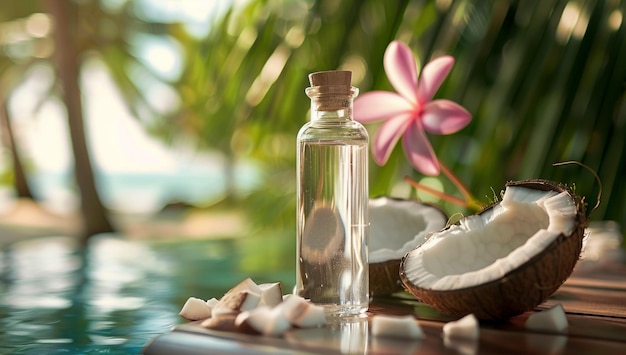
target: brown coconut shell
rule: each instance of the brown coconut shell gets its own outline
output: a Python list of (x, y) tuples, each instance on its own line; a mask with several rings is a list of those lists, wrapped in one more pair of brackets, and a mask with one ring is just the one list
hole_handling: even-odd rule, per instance
[(374, 295), (389, 295), (394, 293), (403, 291), (404, 288), (400, 279), (399, 274), (401, 259), (396, 259), (378, 263), (373, 263), (369, 265), (369, 283), (370, 293)]
[[(402, 258), (398, 258), (381, 262), (373, 263), (369, 263), (369, 292), (373, 295), (390, 295), (394, 293), (405, 291), (405, 289), (400, 278), (400, 266)], [(413, 200), (407, 200), (395, 197), (385, 197), (391, 200), (400, 201), (410, 201), (417, 205), (425, 207), (432, 208), (441, 213), (443, 222), (448, 220), (447, 214), (438, 206), (430, 203)]]
[[(406, 289), (421, 301), (440, 311), (455, 317), (460, 317), (473, 313), (478, 319), (489, 320), (504, 320), (531, 310), (548, 299), (566, 280), (571, 274), (580, 256), (587, 220), (583, 201), (566, 186), (555, 182), (539, 179), (509, 182), (505, 186), (519, 186), (544, 191), (553, 190), (559, 192), (566, 192), (574, 199), (577, 209), (575, 220), (575, 227), (571, 235), (560, 235), (540, 253), (525, 263), (498, 279), (480, 285), (462, 289), (441, 291), (420, 288), (412, 284), (404, 272), (404, 262), (408, 254), (403, 257), (400, 267), (400, 277)], [(480, 214), (494, 207), (497, 203), (482, 210)]]

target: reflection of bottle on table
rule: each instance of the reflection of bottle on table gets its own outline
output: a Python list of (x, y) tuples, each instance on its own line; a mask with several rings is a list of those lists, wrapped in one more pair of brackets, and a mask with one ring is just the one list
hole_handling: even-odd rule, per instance
[(297, 174), (297, 269), (295, 293), (325, 307), (329, 314), (358, 314), (367, 311), (369, 298), (368, 279), (367, 245), (369, 225), (368, 216), (368, 133), (361, 124), (352, 120), (352, 102), (358, 91), (350, 85), (351, 73), (344, 71), (330, 71), (310, 74), (311, 86), (305, 91), (311, 99), (311, 121), (304, 125), (298, 135)]

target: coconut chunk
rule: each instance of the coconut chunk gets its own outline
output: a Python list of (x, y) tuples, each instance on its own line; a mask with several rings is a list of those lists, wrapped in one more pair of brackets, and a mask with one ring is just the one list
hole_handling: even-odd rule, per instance
[(261, 299), (261, 294), (246, 290), (244, 291), (230, 292), (223, 296), (217, 305), (211, 312), (215, 315), (219, 314), (238, 313), (253, 309), (258, 305)]
[(444, 336), (453, 338), (472, 339), (477, 339), (479, 335), (479, 326), (477, 318), (473, 314), (469, 314), (458, 320), (446, 323), (443, 328)]
[(269, 283), (259, 284), (258, 286), (261, 291), (261, 298), (260, 305), (266, 305), (270, 307), (274, 307), (281, 303), (283, 299), (282, 292), (282, 287), (280, 282), (276, 282), (274, 283)]
[(550, 309), (534, 313), (528, 318), (525, 324), (526, 328), (534, 330), (553, 331), (564, 331), (568, 326), (568, 321), (564, 310), (561, 304), (557, 304)]
[(286, 298), (281, 304), (276, 307), (285, 317), (290, 323), (297, 327), (303, 328), (316, 327), (326, 324), (326, 318), (323, 306), (318, 306), (299, 296), (295, 295)]
[(417, 339), (423, 338), (423, 333), (419, 325), (413, 316), (400, 316), (376, 315), (372, 319), (372, 335), (376, 337), (390, 337), (394, 338)]
[(212, 298), (206, 301), (207, 305), (213, 309), (214, 308), (219, 304), (219, 300), (216, 298)]
[(212, 307), (203, 300), (195, 297), (191, 297), (187, 299), (180, 312), (179, 315), (184, 318), (192, 321), (205, 319), (211, 317), (212, 313)]
[[(239, 332), (250, 334), (260, 334), (260, 331), (254, 328), (249, 324), (248, 319), (250, 315), (253, 310), (249, 311), (245, 311), (240, 313), (236, 315), (236, 317), (234, 321), (234, 325)], [(262, 306), (260, 307), (264, 307), (266, 306)]]
[(235, 286), (225, 293), (224, 297), (225, 296), (232, 293), (237, 293), (243, 291), (247, 291), (261, 295), (263, 292), (259, 286), (250, 278), (248, 277)]
[(237, 330), (237, 327), (235, 325), (235, 320), (237, 315), (233, 313), (228, 314), (219, 314), (215, 315), (210, 318), (206, 319), (200, 323), (200, 326), (209, 329), (232, 332)]
[(253, 329), (254, 331), (267, 336), (282, 336), (284, 332), (291, 328), (291, 324), (286, 318), (283, 312), (277, 308), (270, 308), (266, 306), (261, 306), (252, 310), (241, 313), (237, 318), (235, 322), (240, 330), (246, 328)]

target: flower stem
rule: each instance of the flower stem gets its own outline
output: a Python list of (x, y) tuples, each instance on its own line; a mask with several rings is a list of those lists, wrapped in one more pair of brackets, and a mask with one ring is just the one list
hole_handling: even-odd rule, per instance
[(472, 195), (467, 187), (445, 166), (440, 161), (439, 163), (440, 169), (456, 187), (460, 191), (464, 198), (462, 199), (434, 189), (419, 183), (413, 180), (409, 177), (405, 177), (405, 181), (418, 190), (420, 190), (430, 194), (443, 200), (465, 208), (469, 208), (477, 211), (483, 208), (483, 205), (478, 202)]
[(473, 198), (467, 187), (440, 161), (439, 162), (439, 166), (441, 170), (459, 190), (466, 200), (473, 200)]
[(464, 197), (468, 207), (478, 211), (484, 207), (484, 206), (475, 199), (468, 189), (454, 173), (451, 172), (444, 164), (439, 161), (439, 165), (441, 170), (459, 190)]
[(430, 194), (443, 200), (457, 205), (466, 208), (470, 206), (467, 201), (454, 196), (452, 196), (427, 186), (419, 183), (411, 179), (410, 177), (406, 176), (404, 179), (405, 181), (418, 190), (420, 190)]

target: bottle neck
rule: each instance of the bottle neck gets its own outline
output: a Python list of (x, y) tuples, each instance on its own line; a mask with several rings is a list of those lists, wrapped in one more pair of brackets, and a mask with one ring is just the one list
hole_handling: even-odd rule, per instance
[(311, 121), (347, 121), (352, 120), (353, 114), (353, 102), (358, 93), (358, 89), (348, 86), (315, 86), (306, 89), (306, 93), (311, 99)]
[(330, 109), (322, 107), (321, 110), (319, 105), (312, 100), (311, 105), (311, 121), (330, 120), (337, 121), (352, 120), (353, 115), (352, 114), (353, 109), (352, 100), (343, 107), (339, 108)]

